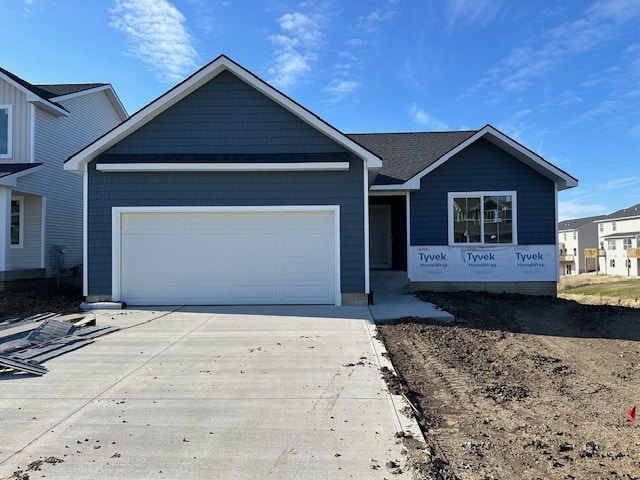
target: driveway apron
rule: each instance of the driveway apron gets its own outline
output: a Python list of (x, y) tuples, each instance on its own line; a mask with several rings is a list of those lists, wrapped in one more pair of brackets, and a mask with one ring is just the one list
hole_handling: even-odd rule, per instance
[[(177, 307), (164, 310), (135, 310), (95, 312), (98, 323), (120, 326), (122, 330), (98, 339), (95, 343), (47, 362), (48, 373), (44, 376), (0, 375), (0, 409), (3, 423), (0, 432), (0, 479), (22, 470), (34, 478), (75, 479), (207, 478), (294, 479), (389, 478), (393, 464), (403, 464), (402, 447), (394, 436), (404, 425), (380, 376), (381, 356), (367, 307), (303, 307)], [(409, 478), (406, 473), (395, 472), (394, 478)]]

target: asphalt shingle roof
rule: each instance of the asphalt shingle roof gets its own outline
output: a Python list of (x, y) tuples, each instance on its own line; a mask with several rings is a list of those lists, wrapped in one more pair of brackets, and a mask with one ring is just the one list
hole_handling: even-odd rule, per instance
[(35, 85), (28, 82), (9, 71), (1, 67), (0, 68), (0, 73), (2, 73), (14, 81), (34, 94), (59, 108), (66, 110), (61, 105), (51, 100), (52, 99), (60, 96), (79, 92), (96, 87), (108, 85), (104, 83), (63, 84), (41, 85)]
[(622, 209), (605, 216), (602, 221), (614, 220), (620, 218), (633, 217), (640, 216), (640, 202), (638, 204)]
[(403, 183), (411, 178), (435, 162), (445, 154), (478, 132), (474, 131), (432, 132), (347, 134), (348, 137), (380, 157), (383, 161), (383, 165), (375, 181), (375, 185), (391, 185)]
[(0, 178), (6, 177), (13, 174), (17, 173), (42, 165), (41, 163), (0, 163)]
[(35, 85), (33, 86), (45, 92), (50, 96), (45, 98), (51, 98), (70, 94), (75, 93), (94, 88), (101, 87), (107, 85), (106, 83), (86, 83), (84, 84), (67, 84)]
[(605, 215), (600, 215), (598, 216), (593, 216), (574, 219), (567, 220), (559, 222), (558, 226), (560, 231), (567, 230), (575, 230), (583, 226), (598, 220), (605, 218)]

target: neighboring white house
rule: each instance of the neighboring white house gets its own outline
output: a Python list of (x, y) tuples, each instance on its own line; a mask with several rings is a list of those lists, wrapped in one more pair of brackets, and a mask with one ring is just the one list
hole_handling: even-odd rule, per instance
[(597, 266), (597, 259), (585, 257), (585, 249), (589, 248), (594, 249), (598, 248), (598, 228), (595, 221), (605, 218), (605, 215), (596, 216), (567, 220), (558, 223), (559, 240), (558, 238), (559, 248), (560, 275), (576, 275), (596, 270)]
[(63, 164), (65, 159), (127, 118), (127, 114), (111, 85), (102, 83), (82, 84), (33, 85), (0, 67), (0, 286), (9, 281), (42, 278), (55, 275), (62, 265), (69, 271), (82, 263), (83, 211), (83, 185), (82, 178), (64, 171)]
[(639, 260), (640, 254), (640, 203), (628, 208), (622, 209), (606, 216), (602, 219), (596, 221), (598, 231), (600, 272), (611, 275), (640, 276)]

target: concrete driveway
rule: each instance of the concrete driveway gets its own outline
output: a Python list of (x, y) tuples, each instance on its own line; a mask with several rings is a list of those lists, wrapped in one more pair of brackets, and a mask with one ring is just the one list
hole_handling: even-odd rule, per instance
[[(124, 330), (99, 338), (94, 344), (46, 362), (49, 372), (42, 377), (0, 375), (0, 478), (8, 477), (21, 468), (33, 478), (74, 479), (119, 479), (176, 478), (379, 479), (392, 477), (389, 461), (405, 464), (395, 433), (412, 425), (398, 411), (398, 399), (389, 395), (378, 371), (384, 360), (372, 332), (368, 307), (183, 307), (164, 310), (133, 310), (96, 312), (98, 323), (121, 326)], [(27, 470), (29, 463), (47, 459), (37, 470)], [(392, 478), (410, 478), (405, 472)]]

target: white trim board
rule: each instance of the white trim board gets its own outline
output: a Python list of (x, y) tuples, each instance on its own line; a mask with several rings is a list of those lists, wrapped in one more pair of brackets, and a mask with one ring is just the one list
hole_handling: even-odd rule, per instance
[(0, 153), (0, 159), (8, 159), (12, 158), (13, 142), (13, 105), (9, 104), (0, 104), (0, 110), (7, 110), (7, 153)]
[(374, 191), (397, 190), (419, 190), (421, 179), (472, 144), (482, 138), (487, 140), (519, 160), (542, 175), (552, 180), (558, 187), (559, 191), (578, 186), (578, 180), (554, 166), (535, 153), (529, 150), (490, 125), (486, 125), (476, 133), (415, 175), (401, 184), (385, 185), (375, 185), (370, 188)]
[(269, 171), (349, 171), (349, 162), (299, 162), (295, 163), (291, 162), (270, 162), (268, 163), (100, 163), (95, 166), (97, 170), (105, 172), (189, 172), (193, 171), (208, 172), (228, 172)]
[(380, 168), (383, 164), (379, 157), (352, 140), (332, 126), (308, 110), (224, 55), (220, 56), (134, 114), (121, 124), (66, 160), (64, 170), (79, 171), (86, 169), (86, 164), (115, 144), (211, 80), (224, 71), (230, 72), (276, 103), (284, 108), (318, 131), (361, 158), (369, 168)]
[(118, 301), (122, 298), (121, 283), (122, 275), (120, 262), (122, 253), (121, 241), (122, 219), (122, 214), (131, 213), (227, 213), (279, 212), (332, 212), (334, 219), (335, 243), (335, 305), (341, 306), (341, 260), (340, 247), (341, 234), (340, 227), (340, 205), (296, 205), (294, 206), (241, 206), (211, 207), (207, 206), (199, 207), (178, 207), (174, 206), (156, 207), (112, 207), (112, 301)]

